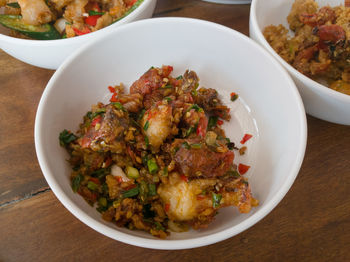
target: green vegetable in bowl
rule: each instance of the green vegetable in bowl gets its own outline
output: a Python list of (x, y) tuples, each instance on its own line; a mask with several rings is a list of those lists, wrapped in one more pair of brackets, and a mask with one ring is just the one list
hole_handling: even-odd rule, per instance
[(0, 24), (8, 28), (16, 31), (31, 38), (39, 40), (48, 40), (61, 39), (61, 35), (59, 33), (54, 27), (54, 26), (50, 24), (38, 25), (36, 26), (23, 23), (22, 18), (21, 16), (17, 15), (0, 15)]

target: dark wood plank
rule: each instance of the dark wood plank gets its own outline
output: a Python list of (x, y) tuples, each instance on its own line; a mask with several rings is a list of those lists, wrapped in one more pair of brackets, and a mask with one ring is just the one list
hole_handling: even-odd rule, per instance
[(24, 63), (11, 57), (0, 50), (0, 77), (1, 81), (0, 112), (0, 122), (1, 126), (0, 131), (0, 204), (11, 201), (15, 199), (20, 199), (48, 187), (42, 175), (36, 157), (34, 143), (34, 123), (36, 110), (42, 93), (53, 71), (37, 68)]
[(198, 0), (194, 0), (190, 1), (189, 0), (169, 1), (160, 0), (157, 4), (157, 7), (155, 11), (154, 17), (172, 16), (177, 17), (187, 17), (201, 19), (221, 24), (229, 27), (247, 35), (248, 35), (249, 31), (249, 15), (250, 5), (226, 5), (206, 2)]

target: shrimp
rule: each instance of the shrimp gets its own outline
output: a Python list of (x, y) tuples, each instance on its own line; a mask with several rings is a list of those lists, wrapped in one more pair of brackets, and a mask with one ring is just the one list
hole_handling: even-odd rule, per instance
[(49, 8), (46, 4), (44, 0), (18, 0), (18, 4), (20, 5), (23, 22), (24, 22), (31, 25), (36, 25), (45, 24), (53, 20), (54, 16), (50, 9)]

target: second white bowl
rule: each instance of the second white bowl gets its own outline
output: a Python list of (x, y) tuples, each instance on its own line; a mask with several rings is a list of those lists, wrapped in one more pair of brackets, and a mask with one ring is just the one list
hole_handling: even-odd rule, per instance
[[(290, 73), (298, 88), (303, 100), (306, 112), (311, 115), (326, 121), (346, 125), (350, 125), (350, 96), (333, 90), (322, 85), (304, 75), (299, 72), (280, 57), (267, 42), (262, 33), (265, 27), (272, 24), (277, 25), (281, 24), (288, 28), (287, 17), (295, 0), (281, 0), (277, 1), (273, 0), (253, 0), (251, 5), (250, 20), (250, 37), (259, 43), (269, 51), (288, 71)], [(344, 4), (344, 0), (316, 0), (320, 7), (327, 5), (334, 6)]]

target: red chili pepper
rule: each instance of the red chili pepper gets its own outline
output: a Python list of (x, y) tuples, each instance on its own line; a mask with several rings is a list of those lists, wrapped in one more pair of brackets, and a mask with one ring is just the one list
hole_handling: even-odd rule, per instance
[(184, 175), (181, 175), (180, 177), (183, 181), (188, 182), (188, 177)]
[(217, 120), (217, 124), (219, 125), (223, 125), (224, 122), (221, 120)]
[(170, 208), (170, 203), (166, 203), (164, 208), (166, 212), (168, 212)]
[(112, 158), (108, 157), (105, 162), (105, 167), (109, 167), (112, 163)]
[(240, 142), (242, 144), (243, 144), (251, 138), (253, 137), (253, 136), (249, 134), (245, 134)]
[(236, 95), (237, 94), (233, 92), (229, 95), (232, 97)]
[(90, 180), (88, 181), (91, 181), (98, 185), (100, 185), (101, 184), (99, 179), (97, 178), (92, 177), (88, 179)]
[(110, 86), (108, 86), (108, 88), (111, 93), (115, 93), (116, 91), (114, 87)]
[(118, 93), (113, 93), (112, 98), (111, 96), (110, 102), (116, 102), (119, 100), (116, 98), (117, 94)]
[(122, 177), (118, 176), (115, 177), (118, 182), (119, 183), (123, 182), (123, 181)]
[(88, 34), (86, 33), (91, 33), (91, 30), (86, 26), (85, 26), (82, 31), (74, 27), (73, 28), (74, 32), (78, 35), (80, 36), (81, 35)]
[(97, 22), (97, 20), (102, 16), (100, 15), (93, 15), (86, 17), (84, 21), (85, 21), (85, 24), (87, 24), (93, 27), (96, 26)]
[(196, 196), (197, 200), (201, 200), (205, 199), (205, 196), (203, 195), (198, 195)]
[(134, 5), (137, 1), (138, 0), (131, 0), (128, 4), (127, 2), (127, 6), (130, 7)]
[(238, 166), (238, 170), (241, 175), (243, 175), (249, 170), (250, 166), (246, 165), (240, 163)]
[(96, 126), (96, 124), (101, 122), (102, 118), (100, 115), (98, 117), (94, 118), (91, 124), (92, 127)]

